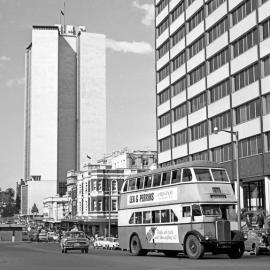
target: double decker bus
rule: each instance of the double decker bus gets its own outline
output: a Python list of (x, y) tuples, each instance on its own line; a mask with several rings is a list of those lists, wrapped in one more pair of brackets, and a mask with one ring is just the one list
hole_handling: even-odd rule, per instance
[(161, 251), (167, 256), (175, 256), (180, 252), (187, 254), (189, 258), (196, 259), (203, 257), (205, 252), (211, 252), (215, 254), (228, 254), (230, 258), (240, 258), (244, 252), (244, 236), (237, 228), (237, 218), (235, 207), (237, 203), (232, 186), (225, 169), (216, 163), (205, 161), (193, 161), (154, 170), (130, 176), (124, 183), (121, 189), (118, 216), (118, 232), (120, 248), (128, 250), (134, 255), (146, 255), (148, 251)]

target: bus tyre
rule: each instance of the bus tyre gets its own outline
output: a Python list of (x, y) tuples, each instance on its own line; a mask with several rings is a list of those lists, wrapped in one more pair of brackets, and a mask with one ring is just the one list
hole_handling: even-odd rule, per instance
[(231, 250), (229, 251), (228, 256), (233, 259), (237, 259), (241, 257), (242, 257), (243, 253), (244, 253), (245, 249), (244, 243), (241, 242), (241, 243), (236, 244), (232, 246)]
[(187, 254), (189, 258), (194, 259), (198, 259), (202, 257), (204, 253), (204, 247), (200, 242), (198, 238), (194, 235), (192, 235), (192, 234), (188, 236), (185, 243), (185, 249)]
[(133, 235), (135, 236), (132, 236), (130, 243), (130, 251), (132, 255), (139, 256), (144, 255), (147, 253), (143, 250), (142, 250), (140, 241), (137, 235)]

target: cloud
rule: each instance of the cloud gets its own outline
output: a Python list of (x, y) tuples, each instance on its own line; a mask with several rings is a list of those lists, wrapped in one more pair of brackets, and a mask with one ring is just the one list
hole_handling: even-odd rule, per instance
[(144, 15), (141, 21), (143, 25), (150, 26), (153, 24), (154, 18), (154, 5), (152, 4), (139, 4), (136, 0), (134, 1), (133, 1), (132, 5), (136, 8), (142, 11), (143, 11)]
[(6, 82), (6, 86), (9, 87), (24, 85), (25, 81), (25, 78), (23, 77), (19, 77), (21, 78), (14, 78), (10, 79)]
[(10, 57), (6, 56), (0, 56), (0, 61), (4, 61), (2, 62), (6, 61), (10, 61), (11, 60)]
[(139, 42), (134, 42), (136, 41), (131, 42), (123, 41), (117, 41), (109, 39), (107, 39), (106, 42), (106, 47), (114, 51), (127, 53), (144, 54), (149, 54), (153, 52), (153, 50), (152, 46), (148, 43), (143, 41)]

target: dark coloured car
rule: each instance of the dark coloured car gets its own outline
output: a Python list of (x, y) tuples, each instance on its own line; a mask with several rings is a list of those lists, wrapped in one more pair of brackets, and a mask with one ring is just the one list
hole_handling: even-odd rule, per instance
[(86, 236), (84, 232), (80, 231), (68, 231), (70, 232), (66, 232), (61, 239), (60, 244), (62, 252), (63, 253), (67, 253), (68, 250), (81, 250), (82, 253), (88, 253), (89, 245), (89, 241)]

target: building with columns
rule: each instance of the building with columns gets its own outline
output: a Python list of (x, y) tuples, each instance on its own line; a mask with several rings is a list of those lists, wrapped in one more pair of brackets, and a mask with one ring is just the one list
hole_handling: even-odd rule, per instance
[[(208, 160), (218, 162), (227, 169), (234, 184), (236, 180), (236, 165), (235, 136), (231, 133), (222, 132), (222, 130), (239, 133), (239, 165), (241, 189), (241, 207), (253, 210), (261, 208), (270, 213), (270, 72), (270, 1), (266, 0), (155, 0), (156, 56), (156, 103), (158, 158), (158, 166), (165, 166), (191, 160)], [(221, 131), (217, 134), (213, 134), (215, 126)]]

